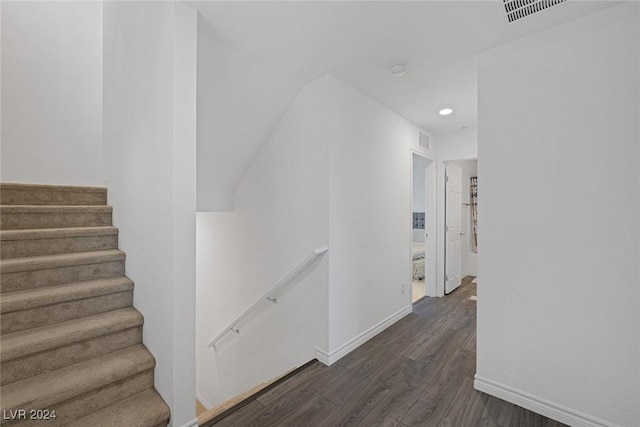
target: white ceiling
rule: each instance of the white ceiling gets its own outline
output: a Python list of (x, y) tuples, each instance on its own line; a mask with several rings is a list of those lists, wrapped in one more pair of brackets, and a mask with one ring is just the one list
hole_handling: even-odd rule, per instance
[[(569, 1), (510, 24), (501, 14), (502, 0), (486, 1), (357, 1), (273, 2), (267, 1), (191, 2), (211, 25), (220, 42), (300, 83), (307, 83), (325, 74), (330, 73), (435, 134), (447, 133), (458, 130), (460, 126), (475, 126), (477, 118), (476, 103), (475, 61), (469, 58), (490, 48), (612, 5), (613, 1)], [(387, 72), (387, 67), (397, 61), (405, 62), (409, 68), (405, 77), (395, 78)], [(456, 112), (446, 119), (437, 116), (437, 110), (444, 105), (451, 106)]]
[[(207, 76), (199, 75), (199, 97), (207, 96), (211, 120), (205, 132), (199, 132), (199, 190), (231, 193), (259, 147), (269, 135), (301, 86), (329, 73), (436, 135), (459, 131), (462, 126), (473, 128), (477, 125), (477, 56), (482, 52), (510, 41), (616, 4), (612, 1), (585, 1), (571, 0), (510, 24), (499, 10), (503, 0), (481, 1), (449, 1), (288, 1), (282, 2), (208, 1), (186, 1), (200, 11), (199, 57), (209, 45)], [(409, 68), (403, 77), (393, 77), (386, 68), (394, 62), (405, 62)], [(453, 108), (455, 113), (446, 117), (438, 116), (437, 111), (445, 106)], [(202, 82), (210, 76), (211, 80), (202, 91)], [(207, 165), (208, 172), (201, 172), (201, 162)]]

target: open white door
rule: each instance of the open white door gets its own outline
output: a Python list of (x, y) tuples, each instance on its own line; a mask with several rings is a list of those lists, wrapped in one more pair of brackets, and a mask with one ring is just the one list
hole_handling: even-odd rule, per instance
[(462, 277), (461, 248), (462, 227), (461, 220), (461, 211), (462, 207), (461, 202), (462, 173), (460, 167), (453, 165), (447, 165), (445, 171), (445, 275), (445, 294), (450, 293), (460, 285)]

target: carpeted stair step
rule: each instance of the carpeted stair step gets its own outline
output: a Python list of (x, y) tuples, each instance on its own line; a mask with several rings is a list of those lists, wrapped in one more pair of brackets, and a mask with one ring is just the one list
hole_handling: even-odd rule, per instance
[(0, 380), (3, 385), (70, 365), (104, 354), (132, 346), (141, 342), (142, 334), (143, 317), (138, 311), (131, 307), (50, 325), (9, 334), (3, 334), (0, 340)]
[[(142, 344), (124, 349), (114, 352), (2, 386), (0, 391), (2, 395), (1, 408), (5, 414), (11, 410), (24, 409), (28, 412), (33, 409), (56, 410), (56, 419), (46, 422), (47, 427), (63, 425), (153, 387), (153, 370), (155, 363), (153, 356)], [(43, 422), (24, 420), (5, 420), (3, 425), (8, 426), (38, 425)]]
[(124, 275), (125, 252), (114, 250), (98, 251), (19, 258), (4, 260), (0, 263), (0, 280), (2, 293), (18, 291), (28, 289), (59, 285), (63, 284)]
[(14, 206), (2, 205), (0, 208), (0, 227), (4, 230), (27, 229), (40, 229), (101, 226), (112, 226), (112, 206), (47, 206), (25, 205)]
[(102, 226), (98, 227), (59, 228), (45, 229), (9, 230), (0, 230), (0, 258), (5, 259), (23, 257), (94, 251), (98, 250), (117, 249), (118, 245), (118, 229), (111, 226)]
[(69, 186), (13, 183), (0, 183), (0, 205), (106, 205), (107, 199), (107, 188), (103, 187), (91, 187)]
[(3, 334), (33, 328), (131, 306), (132, 302), (134, 283), (125, 276), (112, 278), (95, 280), (7, 293), (3, 294), (0, 303), (0, 329)]
[(112, 427), (120, 427), (124, 426), (133, 427), (166, 427), (170, 416), (169, 408), (154, 389), (150, 389), (136, 395), (123, 400), (86, 416), (68, 424), (67, 427), (84, 427), (89, 426)]

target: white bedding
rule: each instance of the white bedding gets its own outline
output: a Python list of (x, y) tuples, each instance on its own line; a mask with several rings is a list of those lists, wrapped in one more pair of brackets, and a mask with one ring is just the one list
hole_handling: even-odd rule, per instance
[(413, 261), (412, 265), (413, 275), (413, 280), (420, 280), (424, 279), (425, 275), (425, 249), (424, 244), (413, 242), (412, 249), (412, 259)]

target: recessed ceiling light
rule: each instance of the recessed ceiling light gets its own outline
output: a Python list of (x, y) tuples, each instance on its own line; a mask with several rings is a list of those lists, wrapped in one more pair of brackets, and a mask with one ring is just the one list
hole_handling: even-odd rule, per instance
[(406, 72), (407, 68), (406, 64), (398, 63), (394, 63), (396, 64), (392, 64), (389, 68), (389, 70), (394, 77), (398, 77), (403, 76)]
[(450, 108), (444, 108), (439, 111), (439, 114), (443, 116), (449, 115), (454, 111)]

